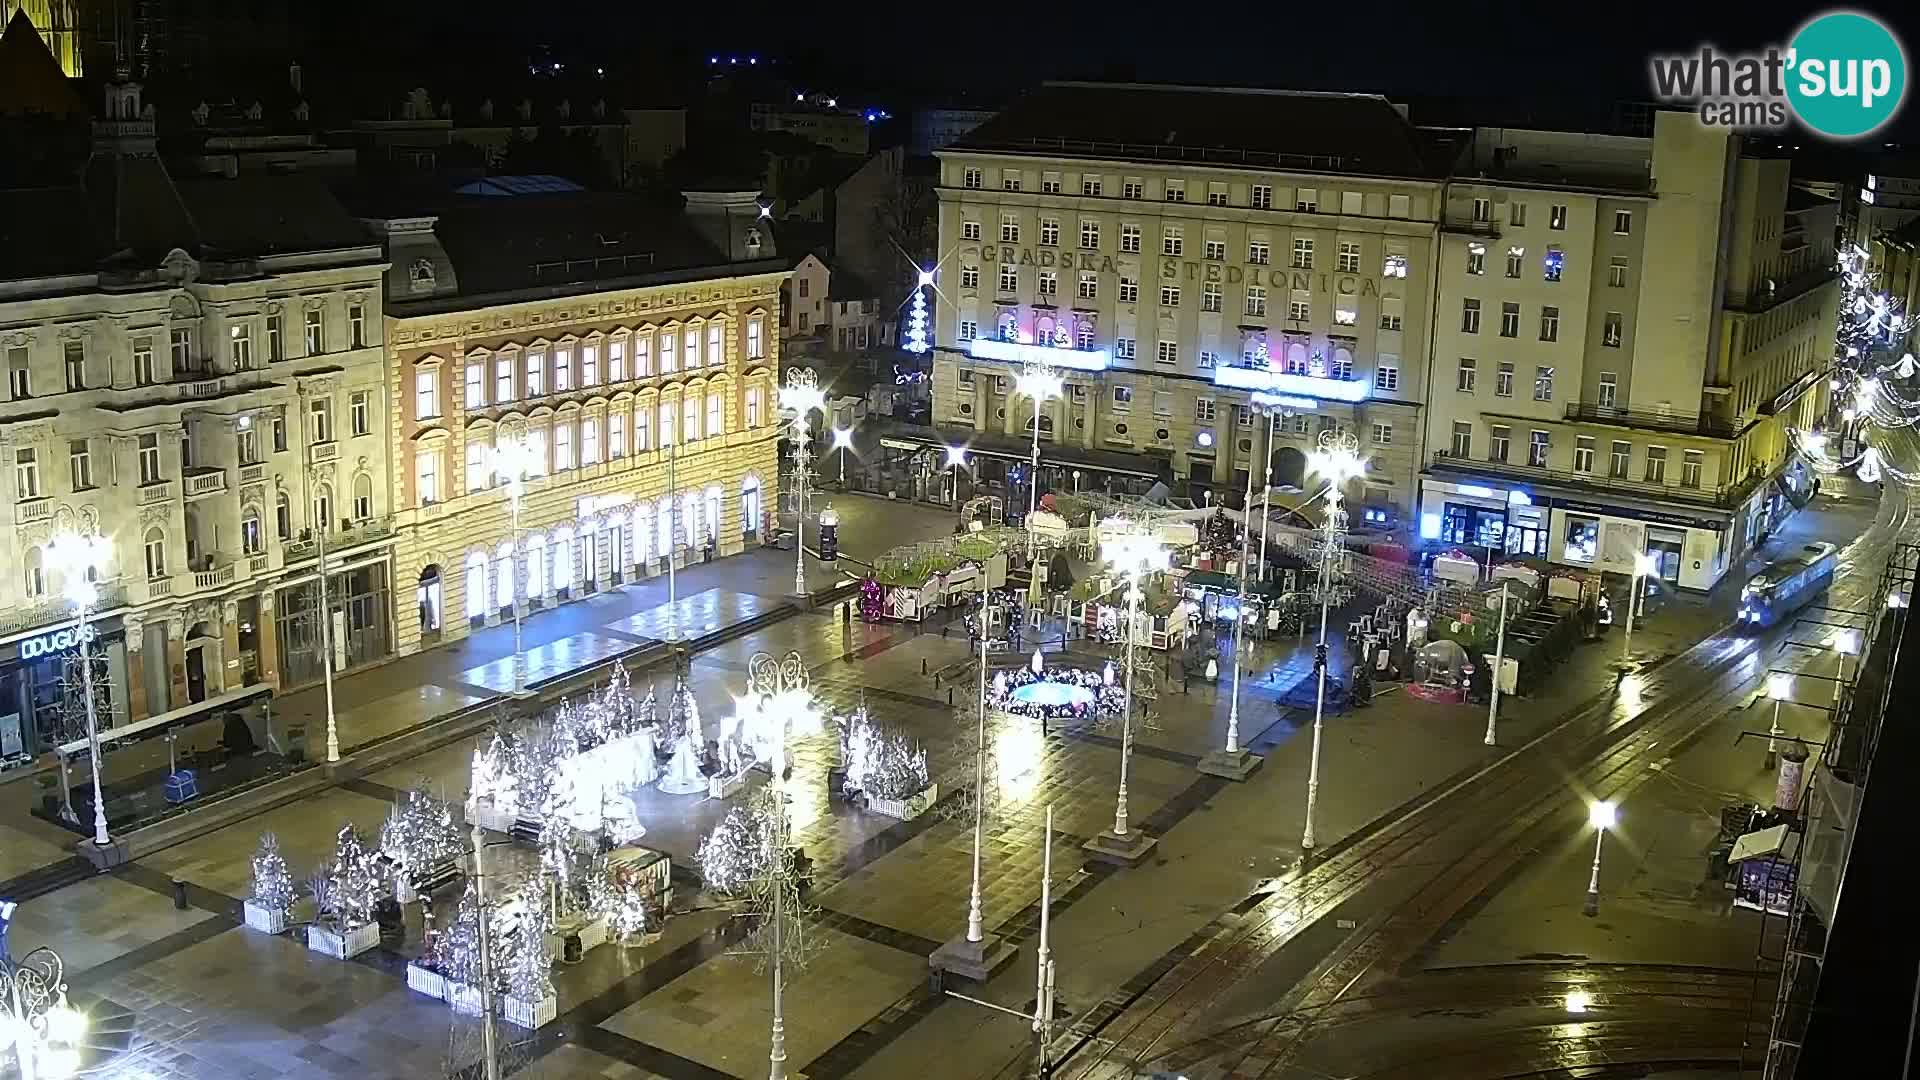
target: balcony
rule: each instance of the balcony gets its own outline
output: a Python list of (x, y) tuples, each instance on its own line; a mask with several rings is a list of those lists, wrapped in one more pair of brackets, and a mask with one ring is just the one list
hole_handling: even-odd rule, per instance
[(1474, 220), (1470, 218), (1462, 218), (1448, 217), (1442, 221), (1440, 230), (1444, 233), (1486, 238), (1497, 238), (1502, 234), (1498, 222), (1491, 220)]
[(240, 470), (240, 483), (244, 485), (255, 484), (264, 482), (266, 475), (266, 466), (261, 463), (243, 465)]
[(310, 448), (310, 460), (316, 464), (331, 462), (337, 460), (339, 456), (340, 448), (338, 441), (328, 441), (312, 444)]
[(169, 502), (173, 497), (173, 483), (169, 480), (159, 480), (142, 484), (140, 488), (139, 503), (142, 507)]
[(1666, 500), (1722, 509), (1736, 507), (1751, 491), (1759, 473), (1740, 483), (1710, 487), (1691, 487), (1608, 476), (1602, 472), (1578, 472), (1467, 457), (1457, 457), (1445, 450), (1430, 454), (1426, 467), (1428, 471), (1506, 478), (1531, 485), (1546, 484), (1655, 500)]
[(192, 572), (192, 589), (196, 592), (215, 588), (232, 583), (237, 578), (237, 562), (229, 557), (221, 555), (211, 555), (203, 558), (202, 563), (203, 568)]
[(1732, 420), (1709, 415), (1643, 411), (1613, 407), (1592, 402), (1574, 401), (1567, 404), (1565, 414), (1567, 420), (1605, 424), (1636, 429), (1667, 432), (1711, 438), (1730, 439), (1738, 433), (1738, 426)]
[[(389, 537), (394, 533), (393, 519), (389, 517), (375, 517), (329, 531), (327, 539), (330, 554)], [(311, 530), (305, 530), (300, 538), (282, 543), (283, 564), (288, 566), (319, 556), (319, 540)]]
[(16, 504), (15, 518), (16, 524), (30, 524), (50, 520), (53, 507), (52, 500), (46, 496), (22, 501)]
[(184, 477), (184, 490), (186, 499), (191, 500), (209, 495), (222, 493), (227, 490), (226, 470), (217, 468), (197, 468), (186, 470)]
[[(8, 634), (61, 622), (72, 622), (75, 608), (69, 603), (59, 599), (52, 599), (0, 611), (0, 632)], [(97, 612), (108, 611), (124, 606), (127, 601), (127, 591), (124, 582), (102, 582), (98, 587), (98, 598), (93, 610)]]

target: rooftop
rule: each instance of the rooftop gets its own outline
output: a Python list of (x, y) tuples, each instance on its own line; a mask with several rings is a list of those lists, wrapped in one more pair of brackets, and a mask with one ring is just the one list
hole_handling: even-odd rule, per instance
[(1432, 152), (1426, 137), (1385, 97), (1371, 95), (1147, 85), (1061, 82), (1045, 84), (1026, 94), (952, 146), (956, 150), (1044, 153), (1057, 156), (1297, 169), (1309, 171), (1420, 177), (1442, 176), (1446, 160)]

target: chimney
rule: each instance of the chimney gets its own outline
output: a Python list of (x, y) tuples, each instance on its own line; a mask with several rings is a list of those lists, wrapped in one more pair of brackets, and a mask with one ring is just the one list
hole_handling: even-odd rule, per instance
[(725, 254), (729, 261), (741, 261), (772, 257), (777, 253), (769, 226), (771, 220), (760, 201), (760, 190), (682, 191), (686, 202), (685, 211), (689, 221), (700, 234)]
[(292, 61), (288, 69), (288, 79), (289, 85), (294, 94), (299, 95), (303, 93), (302, 74), (302, 68), (298, 61)]

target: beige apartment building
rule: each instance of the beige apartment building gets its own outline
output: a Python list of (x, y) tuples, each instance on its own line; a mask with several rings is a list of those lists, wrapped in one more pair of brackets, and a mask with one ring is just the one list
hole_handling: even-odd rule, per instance
[(1444, 175), (1430, 139), (1378, 96), (1048, 83), (941, 151), (933, 414), (942, 441), (970, 446), (974, 469), (992, 472), (1026, 459), (1035, 410), (1013, 387), (1024, 364), (1044, 361), (1068, 376), (1067, 398), (1047, 404), (1039, 415), (1043, 487), (1138, 487), (1168, 481), (1177, 495), (1239, 504), (1250, 468), (1258, 481), (1271, 461), (1275, 483), (1303, 486), (1306, 455), (1323, 429), (1355, 433), (1371, 459), (1366, 481), (1352, 492), (1355, 526), (1402, 527), (1415, 504), (1431, 303)]
[(1491, 128), (1476, 130), (1449, 186), (1442, 226), (1418, 536), (1429, 543), (1486, 547), (1579, 567), (1631, 573), (1636, 552), (1653, 554), (1662, 577), (1682, 589), (1710, 589), (1806, 491), (1810, 479), (1794, 459), (1785, 428), (1807, 427), (1824, 412), (1837, 295), (1833, 243), (1837, 203), (1790, 186), (1787, 160), (1748, 155), (1738, 139), (1679, 113), (1659, 113), (1650, 140)]
[[(690, 193), (684, 213), (624, 195), (580, 192), (477, 196), (455, 192), (430, 204), (368, 217), (387, 245), (386, 305), (397, 572), (409, 590), (395, 612), (397, 648), (403, 653), (462, 638), (473, 628), (511, 621), (516, 604), (524, 612), (579, 598), (701, 558), (734, 555), (764, 534), (777, 489), (779, 290), (788, 270), (762, 229), (756, 193)], [(520, 440), (533, 451), (516, 533), (506, 477), (496, 472), (493, 450), (507, 440)]]

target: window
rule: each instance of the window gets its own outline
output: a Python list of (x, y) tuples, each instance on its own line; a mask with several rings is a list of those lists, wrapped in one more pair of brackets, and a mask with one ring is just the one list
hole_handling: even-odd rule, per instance
[(626, 436), (629, 419), (626, 413), (611, 413), (607, 418), (607, 453), (609, 460), (624, 458), (626, 454)]
[(1404, 300), (1396, 297), (1382, 297), (1381, 302), (1381, 315), (1380, 326), (1382, 330), (1399, 331), (1403, 328), (1404, 306)]
[[(1399, 374), (1397, 362), (1389, 362), (1390, 357), (1382, 356), (1376, 366), (1374, 382), (1377, 390), (1388, 392), (1394, 392), (1398, 390)], [(1390, 359), (1397, 361), (1397, 357)]]
[(1010, 215), (1002, 215), (1000, 233), (1002, 243), (1015, 243), (1019, 242), (1020, 226), (1017, 217)]
[(1252, 429), (1254, 421), (1254, 411), (1249, 405), (1235, 405), (1233, 409), (1236, 425), (1243, 429)]
[(1295, 202), (1295, 210), (1299, 212), (1312, 213), (1317, 212), (1317, 189), (1300, 188), (1296, 191)]
[(1612, 372), (1600, 372), (1598, 383), (1598, 403), (1601, 407), (1610, 409), (1614, 407), (1617, 399), (1617, 375)]
[(1120, 251), (1124, 253), (1137, 253), (1141, 251), (1141, 227), (1136, 224), (1121, 224), (1120, 229)]
[(971, 341), (977, 337), (978, 329), (977, 320), (961, 320), (959, 324), (959, 337), (961, 341)]
[(1038, 274), (1038, 293), (1042, 296), (1050, 297), (1056, 295), (1058, 290), (1058, 278), (1057, 271), (1051, 270), (1040, 270)]
[(1290, 294), (1289, 309), (1288, 317), (1290, 321), (1305, 322), (1311, 320), (1311, 303), (1306, 294), (1296, 290)]
[(553, 468), (557, 472), (575, 468), (574, 449), (574, 421), (570, 418), (556, 420), (553, 425)]
[(285, 406), (275, 407), (271, 417), (271, 424), (272, 446), (274, 452), (284, 452), (288, 449), (287, 430), (287, 415)]
[(724, 399), (722, 394), (715, 392), (708, 395), (706, 401), (707, 412), (705, 434), (710, 438), (726, 434)]
[(31, 397), (31, 385), (29, 353), (25, 347), (13, 347), (8, 350), (8, 363), (9, 383), (12, 397), (17, 400)]
[(1169, 256), (1179, 256), (1183, 254), (1183, 234), (1181, 228), (1177, 226), (1166, 226), (1163, 230), (1163, 254)]
[(1465, 333), (1478, 333), (1480, 328), (1480, 301), (1475, 298), (1465, 298), (1463, 302), (1461, 330)]
[(161, 482), (161, 462), (158, 436), (154, 434), (141, 434), (137, 440), (137, 458), (140, 483), (144, 485)]
[(1003, 293), (1010, 293), (1018, 290), (1018, 275), (1015, 266), (1003, 261), (999, 266), (998, 285), (998, 290)]
[(1041, 193), (1048, 194), (1061, 194), (1061, 180), (1058, 174), (1043, 174)]
[(1485, 271), (1485, 245), (1477, 243), (1470, 243), (1467, 250), (1466, 272), (1471, 275), (1483, 275)]
[(1196, 366), (1203, 370), (1213, 370), (1218, 366), (1219, 354), (1213, 351), (1202, 350), (1197, 353)]
[(1576, 436), (1576, 442), (1573, 459), (1573, 470), (1580, 473), (1591, 473), (1595, 454), (1595, 441), (1593, 437), (1587, 436)]
[(582, 418), (580, 426), (580, 462), (583, 466), (595, 464), (600, 460), (600, 419), (595, 416), (587, 416)]
[(16, 497), (21, 500), (37, 498), (41, 495), (36, 453), (33, 449), (21, 449), (16, 451)]
[(1344, 243), (1340, 244), (1338, 259), (1338, 271), (1342, 273), (1358, 273), (1360, 268), (1360, 246), (1356, 243)]
[(1630, 465), (1631, 445), (1628, 441), (1615, 441), (1611, 442), (1609, 477), (1616, 479), (1627, 479)]
[(526, 396), (531, 399), (543, 396), (547, 393), (545, 376), (546, 356), (543, 351), (532, 351), (526, 354), (524, 383)]
[(1550, 209), (1550, 215), (1549, 228), (1555, 230), (1565, 230), (1567, 226), (1567, 205), (1553, 205)]
[[(587, 343), (580, 348), (580, 386), (584, 388), (596, 386), (600, 384), (598, 356), (598, 346)], [(713, 324), (710, 328), (709, 339), (717, 339), (720, 329), (718, 324)]]
[(1221, 284), (1214, 282), (1203, 283), (1202, 307), (1203, 311), (1212, 312), (1222, 311), (1223, 291)]
[(1356, 191), (1346, 191), (1341, 193), (1341, 214), (1346, 215), (1361, 215), (1364, 211), (1364, 196), (1362, 192)]
[(284, 320), (281, 314), (269, 314), (266, 319), (266, 345), (267, 359), (269, 363), (276, 363), (285, 360), (284, 343)]
[(1097, 299), (1098, 294), (1097, 275), (1090, 271), (1081, 271), (1078, 275), (1076, 296), (1080, 299)]
[(495, 402), (504, 403), (514, 400), (514, 361), (511, 356), (496, 358), (494, 363), (495, 371)]
[[(93, 480), (90, 457), (90, 443), (87, 439), (69, 440), (70, 477), (74, 491), (83, 491), (93, 488)], [(242, 457), (243, 463), (256, 459)], [(252, 435), (250, 431), (241, 434)]]
[(324, 443), (334, 441), (331, 426), (331, 401), (327, 398), (317, 398), (309, 401), (310, 443)]
[(1075, 340), (1078, 348), (1084, 351), (1092, 350), (1094, 343), (1094, 325), (1089, 321), (1080, 321), (1076, 328)]
[(362, 473), (355, 477), (352, 492), (351, 512), (355, 521), (366, 521), (373, 516), (373, 482), (370, 474)]
[(489, 447), (477, 437), (470, 436), (466, 444), (465, 469), (466, 490), (470, 493), (482, 490), (487, 486), (491, 478), (488, 458)]
[(1180, 303), (1181, 291), (1178, 286), (1163, 286), (1160, 291), (1160, 305), (1164, 307), (1177, 307)]
[(1540, 328), (1540, 341), (1557, 341), (1559, 318), (1559, 309), (1555, 306), (1544, 306), (1542, 310)]
[(1126, 386), (1114, 386), (1112, 390), (1112, 409), (1117, 412), (1128, 412), (1133, 398), (1133, 388)]
[(1102, 195), (1102, 179), (1098, 177), (1083, 176), (1081, 186), (1083, 196), (1096, 197)]
[(416, 420), (426, 420), (440, 416), (438, 397), (438, 368), (416, 370), (415, 381), (415, 408)]
[(700, 339), (701, 339), (699, 327), (690, 327), (685, 331), (683, 353), (683, 367), (690, 370), (701, 366)]
[(153, 580), (163, 578), (167, 575), (166, 556), (164, 534), (157, 527), (146, 532), (143, 545), (145, 568), (148, 579)]
[(179, 375), (195, 369), (193, 333), (190, 327), (175, 327), (170, 332), (170, 357), (173, 373)]
[(276, 535), (280, 541), (284, 542), (292, 539), (292, 524), (289, 498), (286, 492), (282, 491), (277, 494), (275, 507)]
[(1495, 393), (1498, 397), (1512, 397), (1515, 371), (1515, 365), (1509, 362), (1502, 362), (1497, 365)]
[(260, 554), (264, 549), (264, 536), (259, 510), (249, 505), (243, 512), (241, 523), (243, 553), (250, 555)]
[(63, 346), (66, 387), (67, 391), (76, 391), (86, 389), (85, 373), (85, 347), (82, 341), (67, 341)]
[(1382, 276), (1389, 278), (1403, 278), (1407, 277), (1409, 262), (1408, 257), (1405, 253), (1397, 252), (1389, 252), (1383, 256)]
[(320, 355), (324, 350), (323, 312), (319, 309), (308, 309), (303, 312), (305, 349), (307, 355)]
[(1565, 254), (1562, 249), (1551, 247), (1548, 248), (1543, 261), (1543, 280), (1550, 283), (1556, 283), (1561, 280), (1565, 262)]
[(1131, 360), (1136, 357), (1136, 339), (1129, 337), (1117, 337), (1115, 341), (1115, 354), (1116, 358)]
[(1616, 256), (1610, 258), (1608, 280), (1609, 287), (1620, 288), (1626, 287), (1628, 272), (1628, 261), (1626, 257)]
[(366, 391), (355, 391), (350, 398), (350, 423), (352, 434), (356, 436), (364, 436), (371, 432), (370, 415), (370, 393)]
[(1492, 220), (1491, 208), (1492, 204), (1489, 198), (1474, 198), (1472, 205), (1472, 220), (1476, 223), (1486, 223)]
[(1214, 400), (1205, 398), (1196, 399), (1196, 411), (1195, 416), (1196, 422), (1205, 423), (1212, 423), (1216, 417), (1216, 404)]
[(1522, 275), (1524, 263), (1524, 248), (1519, 246), (1511, 246), (1507, 252), (1506, 263), (1506, 277), (1510, 279), (1518, 279)]
[(1462, 358), (1459, 362), (1457, 370), (1456, 388), (1459, 392), (1468, 393), (1474, 392), (1477, 375), (1477, 361), (1469, 358)]
[(1163, 190), (1164, 201), (1177, 203), (1186, 201), (1185, 185), (1183, 180), (1170, 179), (1165, 182)]
[(1271, 209), (1273, 190), (1270, 185), (1253, 185), (1250, 190), (1250, 205), (1257, 209)]
[(682, 423), (681, 438), (683, 442), (692, 442), (704, 437), (700, 428), (701, 416), (701, 404), (698, 396), (688, 395), (682, 399)]
[(1523, 227), (1526, 223), (1526, 204), (1520, 200), (1515, 200), (1510, 203), (1510, 224), (1515, 227)]
[(1509, 460), (1509, 452), (1511, 437), (1511, 428), (1503, 425), (1493, 425), (1490, 430), (1489, 460), (1503, 463)]
[(1123, 184), (1123, 198), (1138, 200), (1144, 198), (1144, 183), (1138, 178), (1127, 178)]
[(154, 343), (152, 337), (143, 337), (134, 339), (133, 348), (133, 358), (134, 378), (136, 385), (151, 385), (158, 381), (156, 376)]
[(1162, 340), (1158, 342), (1157, 363), (1169, 365), (1177, 363), (1178, 359), (1178, 353), (1177, 342)]
[(1501, 318), (1500, 336), (1510, 338), (1517, 337), (1520, 326), (1520, 304), (1510, 302), (1503, 302)]
[(1270, 260), (1270, 247), (1269, 243), (1262, 241), (1248, 243), (1248, 262), (1257, 265), (1267, 265)]
[(1120, 279), (1118, 288), (1119, 292), (1119, 300), (1123, 303), (1137, 303), (1139, 286), (1137, 280), (1123, 276)]
[(464, 392), (465, 407), (470, 410), (486, 406), (485, 361), (474, 361), (466, 365), (463, 370)]
[(1153, 397), (1153, 412), (1155, 417), (1164, 419), (1172, 417), (1172, 394), (1165, 392), (1154, 392)]
[(1629, 235), (1632, 230), (1632, 212), (1627, 210), (1615, 210), (1613, 232), (1618, 235)]
[(1225, 184), (1214, 182), (1210, 182), (1208, 187), (1207, 202), (1209, 206), (1223, 207), (1228, 205), (1228, 190)]
[[(422, 449), (416, 451), (416, 489), (417, 501), (423, 505), (440, 501), (441, 493), (439, 471), (439, 451)], [(328, 518), (321, 517), (323, 529)]]
[[(652, 448), (651, 435), (652, 420), (654, 412), (651, 406), (637, 405), (633, 414), (634, 432), (634, 449), (636, 453), (644, 452)], [(757, 406), (757, 390), (749, 390), (750, 395), (755, 395), (755, 403)]]
[(983, 185), (983, 178), (982, 169), (975, 167), (968, 167), (963, 172), (963, 188), (979, 190)]
[(1472, 431), (1472, 423), (1457, 421), (1452, 424), (1452, 440), (1450, 453), (1453, 457), (1466, 458), (1471, 456)]
[(1334, 321), (1336, 325), (1351, 326), (1357, 324), (1357, 309), (1336, 305), (1334, 312)]
[(1696, 489), (1701, 486), (1703, 463), (1703, 452), (1698, 450), (1683, 450), (1682, 472), (1680, 482), (1682, 487)]
[(348, 312), (351, 348), (364, 348), (368, 343), (366, 331), (366, 311), (364, 305), (356, 304), (349, 305)]
[[(619, 383), (627, 379), (625, 362), (626, 342), (621, 340), (614, 340), (607, 343), (607, 378), (610, 383)], [(751, 334), (751, 320), (749, 326)]]
[(1224, 261), (1226, 246), (1224, 240), (1209, 239), (1205, 241), (1203, 251), (1203, 258), (1212, 261)]
[(1266, 309), (1267, 293), (1265, 288), (1260, 286), (1249, 286), (1246, 291), (1245, 304), (1245, 311), (1248, 316), (1266, 316)]
[(1372, 429), (1372, 442), (1376, 445), (1384, 446), (1393, 444), (1393, 429), (1390, 423), (1375, 422), (1371, 425)]
[(1084, 220), (1080, 224), (1080, 248), (1089, 250), (1098, 249), (1100, 240), (1100, 229), (1098, 221)]
[(963, 239), (970, 241), (979, 241), (982, 237), (982, 230), (980, 221), (969, 220), (962, 223)]
[[(749, 359), (760, 359), (765, 357), (765, 338), (763, 320), (758, 316), (748, 319), (747, 330), (747, 354)], [(641, 373), (637, 365), (636, 374)], [(636, 365), (640, 363), (637, 355)]]
[(1017, 192), (1022, 189), (1022, 177), (1016, 172), (1008, 171), (1003, 173), (1003, 191)]
[(1661, 446), (1651, 446), (1647, 449), (1645, 480), (1650, 483), (1663, 483), (1667, 449)]
[(1537, 366), (1533, 392), (1533, 400), (1540, 402), (1549, 402), (1553, 400), (1555, 368), (1550, 366)]
[(1623, 318), (1621, 312), (1609, 312), (1604, 314), (1602, 344), (1606, 347), (1617, 348), (1621, 345), (1623, 334)]
[(1297, 269), (1312, 269), (1314, 262), (1314, 241), (1310, 238), (1296, 238), (1293, 242), (1293, 267)]
[(1537, 468), (1548, 468), (1550, 449), (1550, 433), (1544, 430), (1534, 429), (1530, 434), (1528, 465)]
[(1040, 224), (1040, 236), (1039, 243), (1043, 246), (1058, 246), (1060, 230), (1059, 220), (1052, 218), (1042, 218)]

